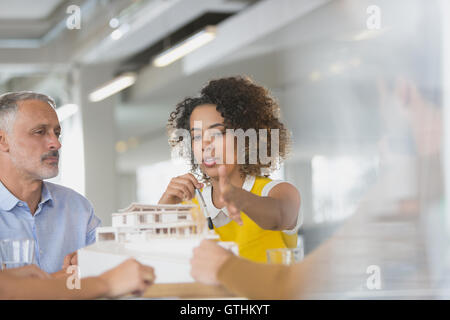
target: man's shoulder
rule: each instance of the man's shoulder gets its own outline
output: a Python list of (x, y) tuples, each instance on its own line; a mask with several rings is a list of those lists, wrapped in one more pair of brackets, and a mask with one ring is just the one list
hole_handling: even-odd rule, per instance
[(44, 183), (51, 195), (53, 199), (63, 199), (67, 200), (70, 199), (71, 203), (76, 202), (80, 203), (80, 204), (92, 207), (92, 205), (88, 199), (76, 191), (70, 188), (57, 184), (45, 181)]

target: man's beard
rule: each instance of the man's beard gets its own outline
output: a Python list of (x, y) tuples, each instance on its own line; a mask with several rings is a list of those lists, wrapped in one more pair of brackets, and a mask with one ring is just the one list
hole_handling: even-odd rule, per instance
[[(41, 156), (41, 163), (42, 165), (39, 171), (40, 177), (42, 179), (48, 179), (53, 178), (57, 176), (59, 172), (58, 163), (59, 165), (59, 154), (58, 150), (54, 150), (47, 153)], [(56, 163), (52, 164), (50, 168), (46, 165), (44, 165), (44, 161), (50, 157), (56, 157), (57, 159)]]
[[(40, 180), (50, 179), (56, 177), (59, 172), (58, 164), (59, 160), (59, 153), (58, 151), (51, 151), (41, 156), (39, 163), (35, 162), (31, 163), (29, 158), (24, 155), (19, 155), (18, 157), (11, 155), (11, 160), (15, 167), (19, 170), (23, 172), (27, 175)], [(44, 163), (45, 160), (50, 157), (56, 157), (58, 160), (54, 165), (49, 165)]]

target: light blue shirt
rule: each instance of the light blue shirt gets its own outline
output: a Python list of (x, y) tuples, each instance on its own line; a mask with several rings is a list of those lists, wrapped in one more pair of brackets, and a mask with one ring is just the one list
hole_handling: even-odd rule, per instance
[(0, 182), (0, 239), (34, 239), (36, 244), (35, 251), (36, 264), (46, 272), (52, 273), (62, 269), (64, 257), (68, 254), (95, 242), (95, 229), (101, 225), (100, 219), (95, 216), (93, 208), (89, 201), (78, 193), (68, 188), (48, 182), (43, 182), (42, 194), (40, 202), (33, 217), (26, 202), (19, 200)]

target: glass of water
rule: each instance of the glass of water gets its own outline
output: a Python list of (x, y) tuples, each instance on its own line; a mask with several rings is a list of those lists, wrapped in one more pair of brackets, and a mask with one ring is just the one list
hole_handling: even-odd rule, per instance
[(295, 248), (289, 248), (267, 249), (267, 262), (271, 264), (278, 264), (289, 265), (294, 264), (302, 260), (304, 255), (303, 247), (299, 247)]
[(2, 270), (11, 268), (15, 268), (24, 266), (29, 265), (34, 263), (35, 251), (35, 241), (32, 239), (19, 239), (17, 240), (8, 239), (4, 240), (0, 240), (0, 265)]

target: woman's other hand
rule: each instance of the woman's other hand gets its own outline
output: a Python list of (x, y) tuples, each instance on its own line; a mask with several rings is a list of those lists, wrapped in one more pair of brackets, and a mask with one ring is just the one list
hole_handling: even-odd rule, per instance
[(180, 203), (184, 201), (190, 200), (195, 197), (195, 189), (199, 189), (203, 187), (203, 184), (198, 181), (192, 174), (189, 173), (184, 175), (178, 176), (172, 179), (166, 189), (166, 190), (157, 204), (176, 204)]

